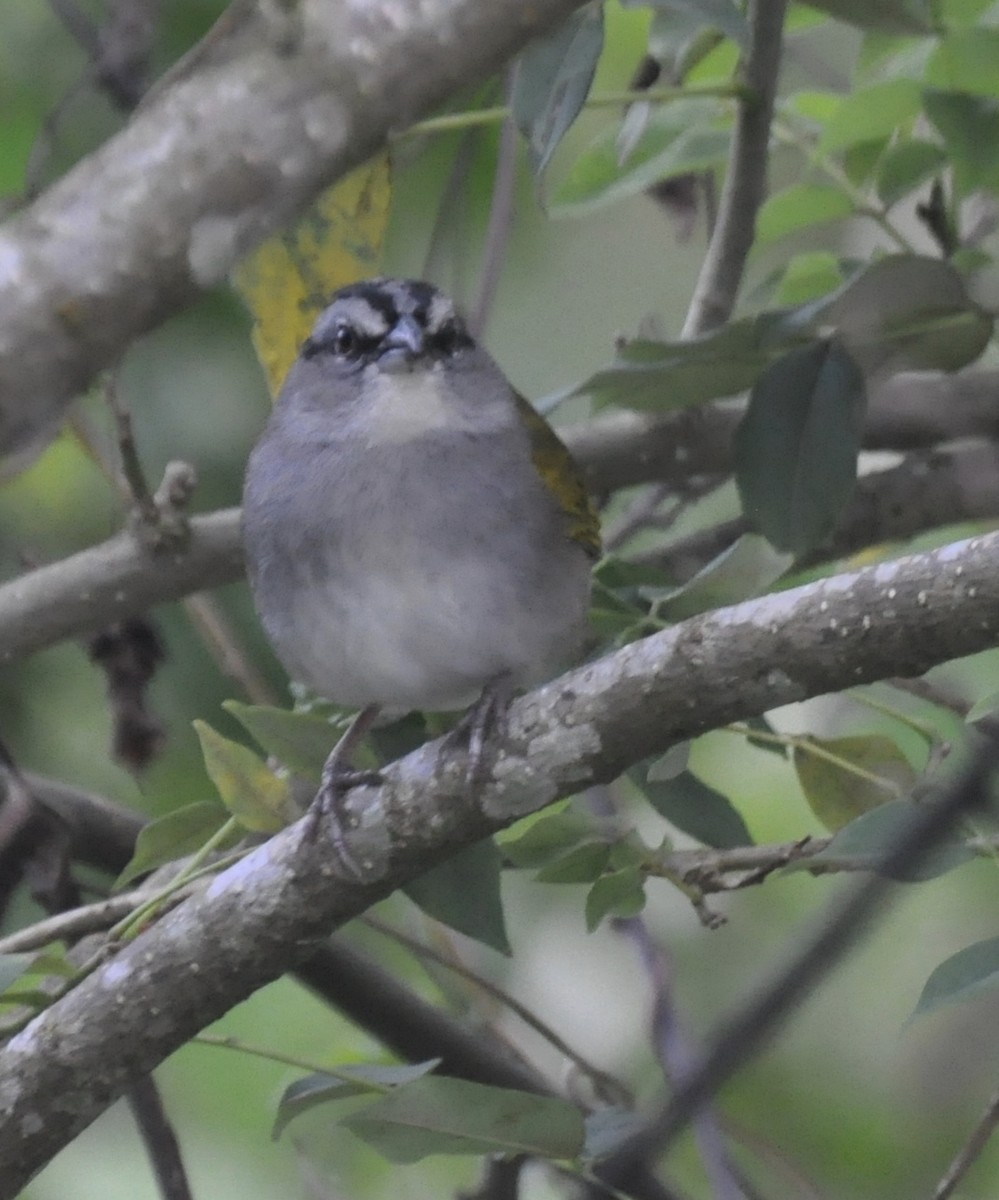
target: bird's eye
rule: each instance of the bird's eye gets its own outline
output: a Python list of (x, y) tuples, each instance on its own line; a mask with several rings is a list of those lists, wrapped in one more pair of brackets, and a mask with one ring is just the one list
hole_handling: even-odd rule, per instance
[(334, 330), (331, 340), (331, 347), (334, 354), (344, 357), (349, 357), (357, 354), (360, 348), (360, 339), (356, 331), (346, 324), (338, 324)]
[(438, 351), (452, 357), (457, 351), (469, 343), (469, 338), (462, 324), (457, 319), (449, 319), (435, 332), (432, 339), (435, 347)]

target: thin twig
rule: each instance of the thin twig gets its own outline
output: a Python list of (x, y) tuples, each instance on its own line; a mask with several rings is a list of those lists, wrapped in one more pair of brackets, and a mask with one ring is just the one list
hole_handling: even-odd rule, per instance
[(485, 993), (512, 1012), (562, 1054), (593, 1082), (598, 1092), (615, 1103), (627, 1103), (628, 1090), (617, 1080), (601, 1070), (572, 1048), (554, 1030), (508, 993), (464, 964), (451, 958), (367, 913), (362, 919), (365, 924), (409, 949), (417, 958), (432, 961), (447, 969)]
[[(511, 115), (503, 123), (499, 141), (488, 225), (483, 250), (478, 296), (471, 310), (471, 328), (475, 337), (482, 338), (492, 309), (506, 257), (506, 252), (513, 220), (517, 170), (518, 131)], [(508, 94), (513, 80), (508, 80), (507, 89)]]
[(682, 336), (691, 338), (725, 323), (732, 311), (755, 234), (756, 215), (764, 197), (770, 130), (779, 73), (786, 0), (751, 0), (747, 15), (750, 28), (750, 49), (743, 66), (743, 82), (748, 90), (739, 103), (728, 169), (719, 201), (718, 218), (689, 308)]
[(151, 1074), (138, 1079), (129, 1089), (126, 1097), (157, 1180), (162, 1200), (193, 1200), (176, 1133), (163, 1105), (157, 1085)]
[[(680, 1086), (694, 1068), (696, 1056), (676, 1010), (673, 966), (666, 952), (654, 942), (644, 921), (636, 917), (615, 921), (615, 926), (629, 938), (636, 948), (652, 989), (653, 1005), (652, 1030), (654, 1050), (666, 1076), (675, 1086)], [(692, 1124), (699, 1155), (715, 1200), (744, 1200), (744, 1194), (735, 1177), (723, 1134), (716, 1115), (712, 1109), (705, 1107), (694, 1116)]]
[(187, 597), (183, 602), (185, 611), (222, 674), (236, 683), (250, 702), (259, 705), (276, 705), (280, 703), (267, 681), (257, 670), (239, 640), (227, 616), (214, 596), (204, 591)]
[(704, 1103), (762, 1046), (771, 1033), (807, 996), (853, 944), (885, 900), (893, 879), (905, 876), (975, 807), (985, 798), (996, 767), (998, 743), (990, 740), (980, 751), (974, 764), (958, 778), (943, 799), (917, 810), (909, 829), (884, 856), (878, 871), (847, 891), (832, 907), (830, 914), (773, 976), (760, 986), (719, 1030), (712, 1047), (700, 1065), (677, 1090), (652, 1133), (660, 1152), (670, 1145)]
[(947, 1200), (954, 1192), (957, 1186), (981, 1154), (999, 1123), (999, 1090), (996, 1090), (991, 1096), (981, 1117), (967, 1140), (955, 1157), (936, 1187), (933, 1200)]

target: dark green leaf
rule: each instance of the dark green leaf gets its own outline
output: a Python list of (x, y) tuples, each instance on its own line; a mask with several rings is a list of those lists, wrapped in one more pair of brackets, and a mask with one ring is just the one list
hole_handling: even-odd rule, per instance
[(324, 762), (343, 731), (342, 720), (331, 721), (321, 716), (271, 707), (246, 705), (234, 700), (227, 700), (221, 706), (239, 721), (265, 751), (291, 770), (318, 783)]
[[(884, 857), (907, 833), (918, 814), (918, 809), (904, 801), (890, 801), (866, 812), (841, 829), (821, 852), (784, 869), (788, 871), (814, 868), (879, 870)], [(940, 844), (909, 871), (893, 876), (901, 882), (919, 882), (934, 878), (973, 860), (974, 852), (953, 838)]]
[(865, 30), (875, 31), (891, 34), (929, 34), (935, 30), (930, 0), (808, 0), (809, 6), (820, 10), (837, 19)]
[(994, 990), (999, 984), (999, 936), (971, 944), (938, 965), (930, 975), (925, 984), (909, 1021), (951, 1004), (962, 1003)]
[(768, 369), (751, 391), (749, 406), (735, 438), (736, 479), (744, 512), (749, 523), (779, 549), (800, 556), (819, 544), (831, 531), (853, 489), (866, 399), (863, 376), (851, 357), (837, 342), (820, 342), (792, 351)]
[(591, 395), (598, 405), (613, 404), (636, 409), (663, 412), (738, 393), (750, 387), (777, 352), (770, 331), (784, 319), (766, 315), (732, 322), (712, 334), (688, 341), (662, 342), (636, 340), (620, 346), (616, 362), (583, 382), (573, 391)]
[(594, 882), (587, 895), (585, 906), (585, 917), (588, 931), (593, 932), (606, 917), (626, 918), (638, 915), (645, 907), (644, 875), (637, 867), (626, 867), (603, 875)]
[(878, 164), (876, 185), (879, 197), (886, 206), (891, 206), (906, 197), (918, 187), (940, 172), (946, 162), (946, 156), (942, 148), (935, 143), (917, 139), (906, 139), (895, 143), (884, 152)]
[(685, 100), (670, 104), (653, 113), (629, 155), (625, 165), (621, 166), (617, 128), (610, 127), (603, 131), (577, 159), (555, 192), (550, 210), (552, 216), (576, 216), (590, 213), (626, 197), (636, 195), (661, 180), (712, 168), (725, 162), (730, 142), (729, 129), (716, 124), (722, 108), (713, 101)]
[(580, 112), (586, 100), (603, 46), (603, 6), (590, 4), (576, 12), (554, 32), (529, 44), (518, 60), (511, 101), (513, 116), (528, 145), (528, 150), (534, 172), (537, 176), (543, 172), (556, 148)]
[(752, 533), (742, 535), (729, 547), (699, 571), (681, 588), (656, 603), (654, 611), (658, 618), (677, 622), (695, 614), (760, 595), (787, 571), (793, 562), (793, 556), (777, 550), (763, 537)]
[(487, 838), (459, 852), (427, 873), (405, 885), (403, 891), (426, 913), (456, 930), (505, 954), (510, 953), (504, 922), (500, 891), (501, 856), (491, 839)]
[(959, 189), (963, 194), (978, 188), (999, 189), (999, 100), (993, 97), (972, 96), (962, 93), (927, 89), (924, 95), (925, 112), (943, 137), (949, 157), (953, 163)]
[[(195, 852), (220, 830), (229, 819), (229, 812), (217, 801), (202, 801), (185, 806), (146, 825), (139, 831), (134, 855), (115, 883), (115, 889), (119, 890), (138, 877), (162, 865)], [(242, 835), (238, 831), (234, 836), (234, 842)]]
[(566, 1101), (439, 1076), (430, 1076), (399, 1088), (368, 1107), (346, 1118), (342, 1124), (394, 1163), (413, 1163), (431, 1154), (525, 1154), (558, 1160), (577, 1158), (584, 1143), (584, 1124), (579, 1109)]
[(338, 1067), (338, 1076), (325, 1073), (317, 1073), (296, 1081), (287, 1087), (279, 1103), (272, 1134), (274, 1140), (278, 1138), (293, 1118), (321, 1104), (329, 1103), (372, 1092), (383, 1093), (386, 1087), (396, 1087), (413, 1081), (433, 1071), (443, 1061), (439, 1058), (416, 1064), (391, 1065), (371, 1064), (351, 1064)]
[(674, 826), (706, 845), (719, 849), (751, 845), (753, 840), (742, 817), (723, 794), (706, 784), (690, 771), (686, 771), (671, 780), (664, 782), (642, 780), (639, 772), (629, 772), (629, 776), (651, 805)]
[[(803, 746), (795, 746), (793, 761), (803, 792), (815, 816), (832, 832), (839, 830), (860, 815), (910, 791), (916, 779), (916, 773), (896, 743), (884, 735), (859, 735), (833, 739), (809, 738), (808, 743), (819, 748), (823, 755), (816, 755)], [(824, 754), (833, 755), (837, 762), (830, 761)], [(875, 777), (867, 779), (859, 770)]]
[(991, 335), (993, 321), (970, 300), (961, 277), (952, 264), (939, 259), (915, 255), (895, 255), (882, 258), (850, 279), (838, 292), (783, 318), (791, 328), (799, 328), (803, 321), (813, 329), (834, 327), (847, 350), (866, 372), (909, 369), (955, 370), (980, 356)]
[(759, 210), (756, 229), (758, 240), (762, 245), (814, 225), (848, 217), (853, 211), (853, 203), (843, 190), (828, 184), (794, 184), (771, 196)]

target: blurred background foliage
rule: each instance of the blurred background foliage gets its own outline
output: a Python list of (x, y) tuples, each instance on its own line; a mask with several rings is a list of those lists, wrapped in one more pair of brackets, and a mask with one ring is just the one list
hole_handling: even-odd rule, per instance
[[(945, 1010), (902, 1030), (927, 976), (945, 955), (995, 932), (996, 865), (980, 861), (919, 887), (896, 886), (892, 908), (863, 944), (798, 1013), (775, 1044), (726, 1090), (723, 1108), (764, 1195), (897, 1200), (927, 1195), (995, 1084), (997, 997)], [(546, 217), (523, 160), (516, 188), (516, 213), (485, 341), (516, 385), (536, 399), (583, 378), (610, 361), (618, 333), (634, 334), (651, 312), (666, 335), (678, 336), (706, 243), (703, 216), (689, 236), (644, 193), (571, 220)], [(231, 1050), (189, 1045), (157, 1072), (199, 1196), (376, 1195), (391, 1187), (401, 1198), (448, 1194), (472, 1185), (480, 1168), (475, 1160), (434, 1158), (404, 1170), (389, 1166), (318, 1112), (300, 1121), (276, 1145), (268, 1139), (276, 1101), (296, 1070)], [(235, 689), (214, 664), (180, 605), (157, 611), (170, 656), (152, 686), (152, 700), (170, 735), (162, 756), (138, 782), (112, 761), (104, 681), (79, 644), (60, 645), (0, 671), (2, 735), (22, 767), (71, 781), (156, 816), (212, 794), (191, 722), (202, 717), (233, 738), (246, 738), (219, 706)], [(382, 907), (391, 919), (423, 936), (449, 942), (463, 958), (510, 990), (602, 1067), (631, 1081), (641, 1099), (657, 1095), (660, 1072), (649, 1046), (649, 989), (629, 944), (607, 927), (585, 932), (582, 887), (542, 885), (509, 871), (503, 883), (513, 955), (510, 960), (427, 923), (407, 900), (395, 896)], [(249, 341), (249, 317), (229, 289), (223, 288), (133, 346), (122, 363), (118, 389), (131, 407), (142, 460), (153, 482), (172, 458), (190, 461), (198, 470), (197, 511), (238, 504), (245, 457), (267, 413), (267, 390)], [(836, 879), (793, 875), (715, 902), (729, 923), (709, 933), (681, 894), (662, 881), (650, 885), (647, 917), (672, 957), (678, 1011), (696, 1038), (731, 1008), (838, 886)], [(124, 119), (97, 88), (84, 85), (50, 130), (51, 115), (85, 70), (85, 56), (43, 0), (19, 0), (0, 9), (0, 193), (19, 195), (40, 133), (52, 142), (36, 181), (43, 185), (106, 138)], [(433, 279), (467, 301), (475, 293), (500, 131), (490, 127), (470, 140), (461, 132), (400, 141), (393, 156), (394, 198), (385, 256), (387, 274), (425, 275), (443, 187), (458, 152), (468, 157), (460, 197), (431, 261)], [(70, 427), (31, 468), (0, 488), (0, 574), (6, 578), (107, 537), (122, 526), (123, 507)], [(757, 841), (785, 841), (823, 832), (783, 761), (721, 732), (700, 740), (693, 751), (699, 775), (734, 800)], [(290, 981), (282, 979), (230, 1013), (217, 1030), (290, 1055), (337, 1062), (380, 1057), (380, 1048)], [(26, 1191), (31, 1200), (152, 1197), (156, 1193), (127, 1111), (119, 1105), (58, 1158)], [(795, 9), (783, 88), (849, 89), (857, 57), (872, 45), (856, 28)], [(651, 11), (612, 3), (594, 92), (624, 89), (646, 50)], [(225, 6), (205, 0), (164, 0), (152, 70), (154, 78), (202, 35)], [(243, 584), (221, 590), (219, 600), (280, 703), (287, 684), (261, 636)], [(848, 701), (833, 700), (785, 718), (815, 733), (870, 732), (876, 721)], [(471, 1013), (526, 1047), (544, 1070), (562, 1070), (558, 1056), (505, 1011), (476, 1003)], [(439, 983), (421, 965), (368, 929), (355, 935), (428, 997), (440, 999)], [(591, 138), (619, 113), (585, 112), (560, 149), (550, 173), (556, 185)], [(74, 424), (111, 455), (115, 437), (100, 397), (91, 395), (78, 404)], [(755, 253), (744, 295), (764, 286), (790, 253), (785, 243)], [(687, 1141), (671, 1161), (671, 1175), (694, 1196), (707, 1195), (695, 1154)], [(999, 1185), (999, 1151), (986, 1151), (963, 1196), (990, 1197)], [(837, 253), (865, 257), (871, 246), (869, 227), (857, 220), (836, 229)], [(790, 152), (775, 153), (771, 189), (792, 182), (801, 166)], [(968, 675), (971, 694), (988, 690), (994, 657)], [(797, 249), (826, 248), (831, 240), (808, 229), (793, 241)], [(588, 402), (579, 398), (560, 408), (556, 421), (584, 418)], [(660, 819), (643, 809), (650, 842), (662, 838)], [(933, 244), (917, 223), (903, 221), (924, 252)], [(31, 916), (26, 902), (10, 916), (13, 924)]]

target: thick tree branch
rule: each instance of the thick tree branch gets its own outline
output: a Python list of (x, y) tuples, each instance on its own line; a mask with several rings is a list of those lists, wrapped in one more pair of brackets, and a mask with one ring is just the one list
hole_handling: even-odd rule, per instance
[[(862, 476), (832, 535), (811, 553), (801, 565), (811, 565), (847, 557), (873, 545), (904, 540), (931, 529), (967, 521), (999, 519), (999, 446), (993, 443), (968, 441), (908, 455), (897, 466)], [(744, 518), (739, 517), (689, 535), (666, 546), (636, 555), (637, 561), (659, 567), (678, 583), (685, 582), (750, 528)]]
[(489, 76), (531, 38), (571, 12), (581, 0), (424, 0), (418, 5), (386, 0), (331, 4), (325, 0), (301, 0), (293, 5), (235, 4), (206, 41), (146, 101), (123, 130), (75, 167), (0, 232), (0, 449), (26, 452), (50, 438), (70, 399), (119, 356), (130, 341), (193, 301), (201, 291), (224, 279), (237, 258), (298, 213), (326, 186), (376, 151), (391, 133), (424, 115), (462, 87)]
[[(136, 614), (156, 604), (239, 579), (243, 569), (237, 508), (192, 518), (190, 539), (184, 544), (153, 553), (138, 538), (126, 532), (57, 563), (27, 573), (0, 586), (0, 663), (11, 661), (67, 638), (93, 633), (111, 621)], [(896, 467), (862, 477), (833, 537), (821, 549), (822, 560), (846, 556), (868, 545), (902, 539), (946, 524), (999, 517), (999, 453), (993, 444), (970, 440), (908, 457)], [(716, 435), (730, 438), (738, 414), (731, 410), (704, 410), (700, 436), (694, 428), (690, 439), (673, 440), (682, 428), (665, 423), (649, 428), (637, 414), (619, 412), (571, 430), (567, 441), (577, 454), (596, 493), (625, 484), (626, 476), (684, 478), (699, 468), (725, 471), (731, 467), (729, 448)], [(737, 520), (645, 554), (682, 582), (733, 541), (746, 526)], [(915, 439), (947, 427), (983, 429), (988, 417), (964, 421), (954, 407), (942, 403), (938, 421), (928, 411), (927, 422), (907, 421), (904, 407), (899, 426)]]
[(123, 617), (133, 615), (153, 605), (240, 578), (244, 567), (239, 536), (239, 509), (229, 509), (191, 519), (188, 537), (182, 544), (153, 549), (129, 530), (68, 558), (27, 573), (0, 587), (0, 664), (68, 638), (94, 632)]
[[(559, 797), (616, 777), (626, 766), (705, 730), (794, 701), (886, 676), (919, 674), (936, 663), (991, 647), (999, 634), (999, 535), (990, 535), (696, 617), (566, 675), (513, 705), (509, 733), (489, 780), (475, 800), (466, 796), (464, 766), (433, 742), (387, 768), (383, 788), (354, 789), (349, 799), (361, 829), (349, 835), (356, 858), (372, 863), (370, 879), (340, 878), (329, 846), (302, 844), (300, 823), (277, 835), (194, 897), (169, 913), (14, 1037), (0, 1056), (0, 1160), (6, 1164), (0, 1196), (13, 1197), (34, 1172), (135, 1080), (246, 995), (304, 959), (319, 938), (449, 854)], [(41, 1121), (39, 1114), (55, 1094), (61, 1103)]]

